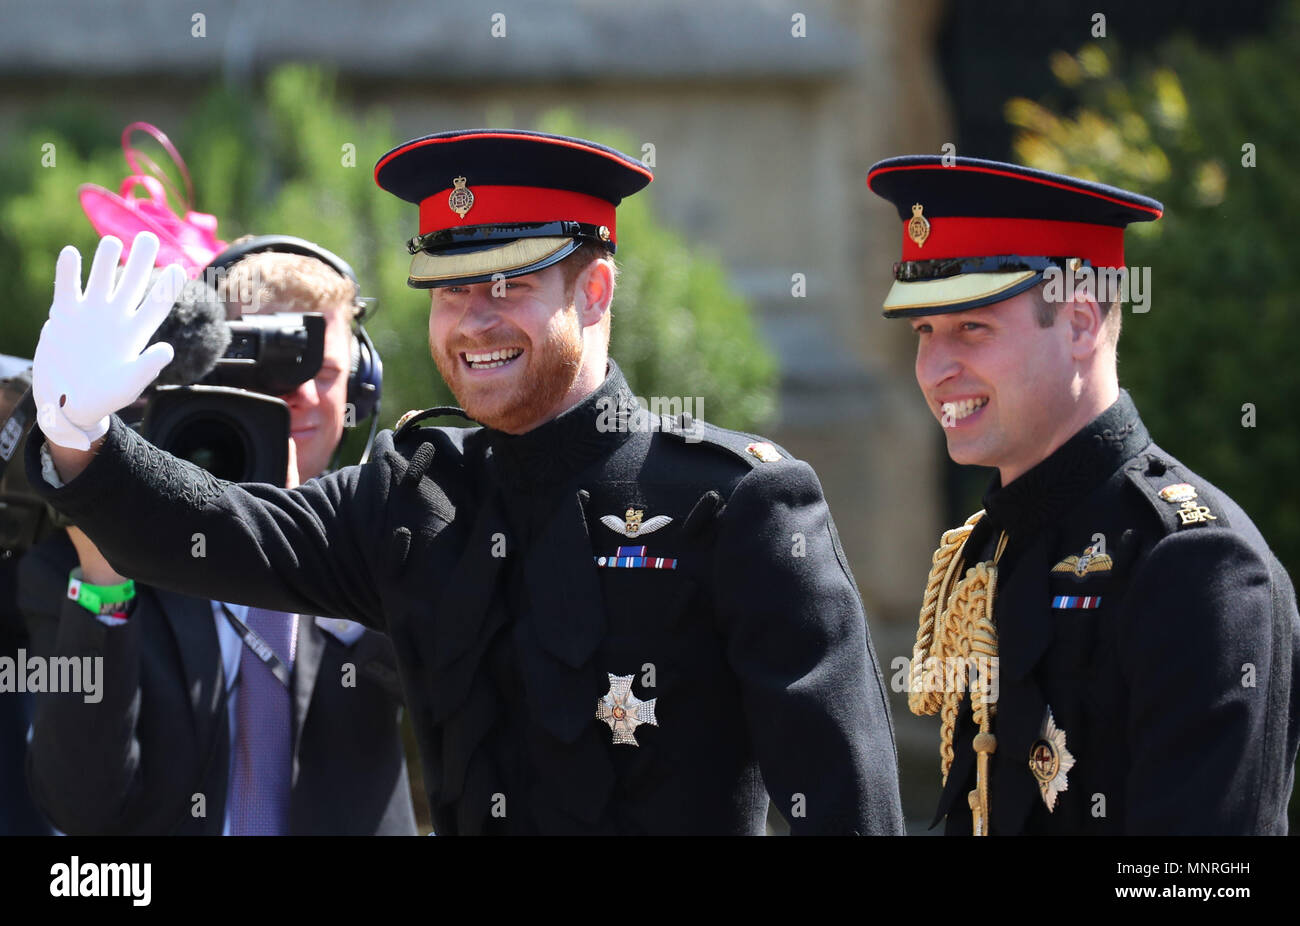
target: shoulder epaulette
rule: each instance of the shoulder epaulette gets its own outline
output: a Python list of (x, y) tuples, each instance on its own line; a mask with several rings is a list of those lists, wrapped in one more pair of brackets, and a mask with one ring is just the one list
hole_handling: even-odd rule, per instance
[(1154, 510), (1168, 532), (1207, 527), (1225, 528), (1230, 526), (1222, 509), (1214, 500), (1203, 481), (1183, 470), (1177, 463), (1158, 453), (1147, 452), (1140, 455), (1126, 467), (1127, 478), (1138, 489)]
[[(780, 446), (754, 435), (726, 429), (698, 420), (693, 421), (688, 425), (682, 425), (677, 419), (665, 418), (663, 432), (687, 443), (702, 443), (728, 451), (730, 455), (753, 467), (762, 464), (794, 459), (790, 453)], [(669, 427), (670, 422), (676, 426)]]

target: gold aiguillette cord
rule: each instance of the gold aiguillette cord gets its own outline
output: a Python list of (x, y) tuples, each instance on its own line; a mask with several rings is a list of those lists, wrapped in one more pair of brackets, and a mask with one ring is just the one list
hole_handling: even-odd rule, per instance
[[(909, 708), (918, 715), (941, 713), (941, 772), (945, 785), (953, 760), (955, 727), (962, 694), (969, 687), (973, 720), (980, 728), (972, 744), (977, 756), (977, 785), (968, 795), (974, 835), (987, 835), (990, 808), (988, 791), (989, 763), (998, 743), (991, 727), (997, 704), (988, 700), (997, 680), (997, 638), (992, 616), (998, 564), (1009, 540), (1005, 530), (1001, 533), (993, 560), (973, 565), (959, 582), (955, 580), (964, 564), (960, 554), (973, 527), (985, 514), (980, 510), (961, 527), (945, 532), (932, 560), (932, 567), (925, 591), (909, 677)], [(936, 673), (942, 673), (942, 683), (935, 684)]]

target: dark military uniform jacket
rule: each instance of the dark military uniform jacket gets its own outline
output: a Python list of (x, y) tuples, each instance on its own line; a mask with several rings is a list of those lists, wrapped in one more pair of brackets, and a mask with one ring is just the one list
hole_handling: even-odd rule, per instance
[[(76, 520), (122, 574), (178, 591), (300, 613), (326, 613), (385, 629), (391, 634), (420, 752), (435, 826), (438, 833), (762, 833), (769, 793), (796, 833), (898, 833), (902, 829), (891, 718), (860, 600), (814, 472), (779, 448), (745, 450), (754, 438), (696, 423), (693, 432), (649, 430), (617, 413), (635, 402), (613, 362), (603, 387), (564, 415), (522, 436), (485, 429), (405, 426), (379, 435), (372, 461), (284, 490), (263, 484), (230, 484), (152, 447), (115, 417), (97, 458), (73, 482), (56, 491), (41, 479), (40, 440), (31, 440), (27, 466), (50, 503)], [(598, 702), (625, 683), (629, 697), (607, 706), (598, 720)], [(653, 719), (631, 729), (624, 713), (652, 699), (636, 716)]]
[[(1003, 530), (1009, 539), (999, 565), (993, 613), (999, 648), (999, 681), (989, 793), (991, 834), (1285, 834), (1297, 749), (1300, 625), (1292, 583), (1250, 519), (1232, 500), (1152, 443), (1127, 392), (1116, 403), (1036, 467), (1002, 488), (996, 479), (985, 499), (986, 513), (966, 541), (965, 564), (990, 560)], [(967, 697), (959, 714), (953, 763), (935, 819), (947, 818), (946, 833), (970, 834), (973, 822), (966, 797), (975, 784), (974, 726)], [(1045, 735), (1048, 710), (1064, 742)], [(1056, 790), (1054, 810), (1048, 810), (1044, 789)]]

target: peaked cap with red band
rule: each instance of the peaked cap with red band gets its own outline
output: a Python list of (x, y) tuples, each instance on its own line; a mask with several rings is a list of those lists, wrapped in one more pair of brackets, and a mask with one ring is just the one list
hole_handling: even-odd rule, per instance
[(410, 141), (385, 154), (375, 166), (375, 180), (380, 187), (419, 207), (419, 235), (407, 243), (413, 256), (407, 284), (417, 289), (470, 284), (536, 272), (557, 263), (587, 241), (602, 243), (613, 253), (617, 240), (615, 209), (624, 197), (643, 189), (654, 177), (637, 159), (596, 143), (580, 139), (512, 129), (481, 129), (434, 134)]
[(895, 281), (884, 303), (885, 317), (931, 315), (970, 309), (1005, 300), (1038, 284), (1049, 266), (1124, 267), (1123, 234), (1128, 223), (1160, 219), (1164, 206), (1155, 200), (1114, 187), (1002, 162), (968, 158), (921, 155), (890, 158), (871, 166), (867, 179), (869, 189), (893, 203), (902, 222), (902, 260), (894, 266)]

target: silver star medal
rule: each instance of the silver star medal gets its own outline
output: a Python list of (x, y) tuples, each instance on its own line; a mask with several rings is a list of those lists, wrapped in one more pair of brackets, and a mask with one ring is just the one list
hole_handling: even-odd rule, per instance
[(1042, 798), (1049, 811), (1053, 811), (1059, 793), (1068, 789), (1067, 773), (1075, 763), (1075, 759), (1066, 747), (1066, 733), (1056, 725), (1049, 705), (1045, 715), (1039, 738), (1031, 746), (1029, 764), (1030, 769), (1039, 786)]
[(656, 697), (643, 702), (630, 692), (634, 675), (618, 676), (607, 672), (611, 689), (597, 702), (596, 718), (608, 724), (613, 734), (613, 744), (627, 743), (635, 746), (639, 745), (633, 732), (640, 724), (658, 725), (655, 715)]

